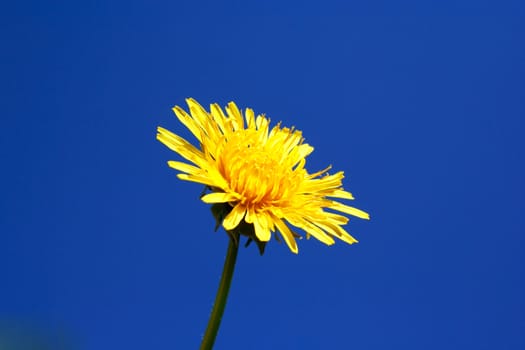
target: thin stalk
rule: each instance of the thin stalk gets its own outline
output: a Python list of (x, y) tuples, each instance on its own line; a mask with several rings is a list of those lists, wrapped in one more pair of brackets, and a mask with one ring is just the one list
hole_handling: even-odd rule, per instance
[(218, 290), (216, 296), (214, 304), (206, 330), (202, 340), (200, 350), (211, 350), (214, 344), (215, 340), (220, 324), (225, 307), (232, 279), (236, 261), (238, 250), (238, 245), (231, 237), (228, 248), (228, 249)]

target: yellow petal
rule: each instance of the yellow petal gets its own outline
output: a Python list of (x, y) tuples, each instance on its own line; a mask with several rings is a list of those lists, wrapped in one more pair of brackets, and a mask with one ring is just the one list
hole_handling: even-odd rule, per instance
[(212, 179), (206, 176), (189, 174), (177, 174), (177, 177), (182, 180), (199, 183), (202, 184), (207, 185), (211, 187), (218, 187), (215, 181)]
[(244, 129), (244, 121), (242, 115), (242, 114), (234, 102), (230, 102), (226, 107), (226, 111), (231, 118), (231, 120), (235, 131), (236, 130)]
[(202, 168), (207, 164), (206, 160), (203, 153), (192, 145), (187, 141), (181, 137), (173, 133), (168, 130), (161, 127), (156, 128), (158, 132), (157, 139), (169, 148), (177, 153), (186, 159), (192, 162)]
[(198, 123), (179, 106), (175, 106), (172, 110), (180, 121), (186, 126), (199, 141), (202, 141), (201, 137), (202, 133), (202, 131)]
[(251, 206), (247, 208), (247, 212), (246, 214), (245, 221), (248, 223), (253, 223), (255, 219), (255, 216), (256, 214), (253, 206)]
[(357, 243), (358, 241), (344, 230), (341, 226), (333, 224), (326, 222), (322, 222), (324, 223), (316, 223), (317, 227), (318, 226), (332, 235), (336, 237), (349, 244)]
[(342, 215), (335, 213), (327, 212), (323, 212), (327, 221), (336, 225), (344, 225), (348, 223), (349, 219), (346, 217)]
[(327, 245), (332, 245), (336, 242), (330, 236), (325, 233), (319, 228), (314, 225), (308, 225), (307, 228), (307, 232), (309, 233), (317, 239)]
[(326, 168), (319, 171), (315, 173), (311, 174), (307, 176), (307, 179), (312, 179), (318, 177), (323, 174), (327, 173), (332, 167), (331, 165), (327, 167)]
[(317, 239), (327, 245), (332, 245), (336, 242), (321, 229), (305, 219), (297, 215), (295, 216), (286, 216), (286, 218), (291, 224), (300, 228), (304, 230), (308, 235), (312, 235)]
[(258, 115), (256, 119), (256, 122), (257, 130), (259, 130), (259, 134), (258, 132), (259, 137), (258, 141), (263, 144), (265, 143), (268, 138), (268, 136), (269, 120), (263, 116), (262, 115)]
[(209, 118), (209, 114), (207, 112), (197, 101), (192, 98), (187, 98), (186, 101), (189, 107), (192, 117), (200, 128), (201, 130), (205, 130), (206, 122)]
[(255, 119), (254, 112), (252, 109), (248, 108), (245, 111), (245, 117), (248, 130), (249, 129), (255, 130), (256, 126), (255, 123)]
[(326, 195), (329, 197), (340, 198), (345, 199), (352, 200), (354, 199), (353, 195), (349, 192), (342, 190), (338, 189)]
[(202, 172), (202, 169), (199, 168), (188, 164), (186, 163), (175, 161), (168, 161), (168, 165), (172, 168), (186, 173), (193, 174), (198, 174)]
[(224, 218), (223, 223), (223, 227), (227, 230), (232, 230), (236, 227), (237, 227), (240, 222), (243, 218), (245, 214), (246, 210), (245, 206), (244, 206), (239, 203), (234, 207), (228, 215)]
[(337, 227), (339, 235), (337, 237), (345, 242), (349, 244), (357, 243), (359, 241), (352, 236), (343, 228), (339, 226)]
[(339, 172), (333, 175), (328, 175), (323, 177), (319, 179), (313, 179), (306, 181), (301, 188), (301, 191), (313, 193), (318, 192), (322, 192), (324, 191), (337, 189), (341, 187), (343, 176), (344, 178), (343, 172)]
[(213, 192), (215, 193), (211, 193), (204, 195), (201, 199), (202, 201), (206, 203), (224, 203), (238, 200), (238, 195), (231, 193), (217, 192)]
[(298, 252), (298, 248), (294, 237), (287, 225), (280, 219), (274, 218), (274, 222), (281, 235), (292, 252), (297, 254)]
[(222, 134), (226, 134), (228, 131), (225, 124), (226, 117), (218, 104), (213, 104), (211, 105), (210, 106), (210, 113), (213, 119), (217, 124)]
[(271, 237), (271, 233), (269, 229), (268, 225), (265, 221), (265, 217), (264, 214), (260, 213), (261, 214), (256, 214), (254, 217), (253, 223), (255, 231), (255, 233), (257, 237), (260, 241), (267, 242)]
[(359, 209), (349, 206), (343, 204), (338, 202), (332, 201), (330, 205), (329, 204), (329, 208), (351, 215), (364, 219), (370, 219), (369, 214)]

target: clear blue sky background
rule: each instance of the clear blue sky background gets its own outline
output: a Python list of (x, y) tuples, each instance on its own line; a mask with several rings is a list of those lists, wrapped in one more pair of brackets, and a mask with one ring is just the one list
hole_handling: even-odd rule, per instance
[(224, 231), (215, 232), (208, 206), (198, 201), (202, 186), (178, 180), (165, 161), (179, 158), (154, 139), (157, 124), (189, 137), (170, 110), (190, 96), (205, 104), (234, 102), (301, 130), (315, 150), (307, 165), (312, 172), (330, 164), (346, 173), (345, 185), (357, 198), (353, 204), (372, 213), (372, 221), (352, 220), (347, 228), (361, 243), (351, 246), (338, 242), (330, 248), (314, 240), (299, 242), (300, 255), (292, 255), (284, 245), (272, 241), (261, 258), (254, 246), (240, 250), (238, 264), (216, 349), (525, 349), (525, 126), (525, 6), (519, 1), (374, 1), (359, 5), (349, 2), (250, 4), (241, 1), (227, 3), (125, 2), (30, 2), (3, 4), (0, 25), (1, 48), (0, 217), (0, 340), (19, 338), (18, 343), (50, 343), (52, 349), (197, 349), (212, 305), (228, 241)]

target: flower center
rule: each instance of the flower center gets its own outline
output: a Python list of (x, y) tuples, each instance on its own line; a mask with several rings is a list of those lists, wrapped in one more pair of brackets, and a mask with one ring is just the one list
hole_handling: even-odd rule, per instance
[(245, 129), (239, 130), (228, 136), (218, 160), (220, 170), (225, 179), (229, 182), (231, 190), (242, 196), (241, 203), (249, 206), (262, 207), (269, 205), (275, 206), (282, 202), (287, 200), (294, 191), (298, 183), (297, 179), (298, 175), (286, 160), (286, 156), (282, 142), (273, 142), (271, 137), (266, 141), (257, 130)]

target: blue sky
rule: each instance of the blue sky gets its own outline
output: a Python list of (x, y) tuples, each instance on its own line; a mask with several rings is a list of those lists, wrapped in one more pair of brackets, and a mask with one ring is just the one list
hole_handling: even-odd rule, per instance
[(291, 254), (285, 245), (272, 241), (261, 258), (254, 246), (240, 250), (230, 296), (215, 349), (523, 349), (525, 345), (525, 219), (524, 119), (525, 115), (525, 7), (519, 2), (369, 2), (364, 6), (331, 1), (320, 7), (310, 4), (270, 3), (241, 6), (241, 2), (188, 4), (132, 2), (61, 2), (8, 4), (1, 22), (2, 122), (0, 152), (2, 162), (0, 212), (0, 342), (49, 343), (54, 348), (93, 349), (197, 349), (210, 312), (228, 242), (225, 231), (213, 232), (214, 222), (207, 205), (198, 200), (203, 187), (178, 180), (165, 161), (179, 158), (154, 139), (158, 124), (191, 140), (190, 134), (176, 119), (170, 109), (192, 96), (204, 105), (231, 101), (299, 129), (315, 150), (306, 163), (312, 173), (332, 163), (334, 170), (345, 170), (345, 187), (357, 197), (353, 204), (371, 213), (372, 221), (351, 220), (347, 228), (361, 243), (349, 246), (340, 241), (330, 248), (313, 239), (299, 241), (299, 255)]

